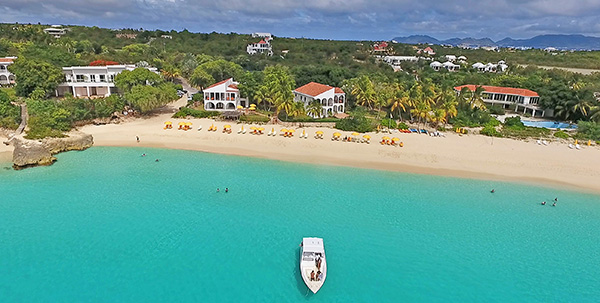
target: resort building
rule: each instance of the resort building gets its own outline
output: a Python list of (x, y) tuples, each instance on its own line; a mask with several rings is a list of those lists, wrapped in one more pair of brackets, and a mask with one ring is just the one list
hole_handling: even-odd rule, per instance
[[(58, 86), (56, 90), (56, 97), (63, 96), (68, 93), (76, 97), (106, 97), (117, 91), (114, 81), (115, 76), (125, 70), (133, 71), (136, 67), (135, 65), (109, 65), (107, 66), (83, 66), (63, 67), (63, 72), (66, 81)], [(150, 67), (145, 67), (150, 71), (158, 73), (156, 68)]]
[(273, 55), (272, 47), (270, 43), (271, 39), (267, 38), (265, 38), (256, 43), (248, 44), (247, 47), (247, 53), (251, 55), (258, 54), (265, 54), (269, 56)]
[(432, 56), (435, 55), (435, 51), (430, 47), (425, 47), (427, 48), (418, 51), (417, 53), (420, 54), (424, 54)]
[[(515, 105), (515, 112), (524, 114), (529, 113), (533, 116), (543, 117), (546, 116), (546, 110), (539, 106), (540, 96), (535, 92), (527, 89), (503, 87), (489, 86), (482, 85), (481, 88), (483, 89), (482, 98), (485, 103), (492, 105), (498, 105), (503, 107), (501, 108), (507, 108), (511, 105)], [(463, 88), (466, 88), (470, 91), (475, 91), (478, 86), (476, 85), (462, 85), (462, 86), (453, 87), (457, 93), (461, 92)]]
[(392, 48), (387, 42), (383, 41), (382, 42), (374, 44), (373, 47), (373, 54), (378, 55), (384, 55), (392, 52)]
[(446, 55), (445, 57), (446, 61), (453, 62), (455, 62), (457, 59), (458, 58), (454, 55)]
[(293, 91), (295, 102), (304, 102), (305, 109), (312, 101), (316, 100), (320, 102), (323, 108), (321, 114), (318, 116), (314, 115), (310, 115), (311, 117), (316, 118), (327, 117), (332, 116), (338, 113), (343, 113), (346, 107), (345, 104), (345, 92), (340, 88), (326, 85), (314, 82), (309, 83), (300, 87)]
[(430, 67), (436, 71), (440, 71), (443, 68), (451, 72), (452, 72), (456, 71), (460, 69), (460, 65), (452, 63), (453, 62), (448, 61), (441, 63), (437, 61), (433, 61), (435, 62), (430, 63)]
[(44, 32), (56, 38), (59, 38), (68, 32), (68, 28), (64, 28), (60, 25), (53, 25), (49, 28), (44, 29)]
[(270, 40), (272, 40), (272, 36), (271, 33), (266, 33), (254, 32), (256, 33), (252, 33), (252, 37), (255, 38), (264, 38)]
[(137, 38), (137, 34), (131, 33), (118, 33), (114, 36), (116, 36), (116, 38), (129, 39), (135, 39)]
[(497, 63), (499, 64), (490, 63), (484, 64), (480, 62), (478, 62), (472, 65), (472, 68), (479, 72), (483, 72), (498, 73), (504, 72), (508, 69), (508, 65), (505, 64), (505, 61), (501, 60)]
[(238, 106), (247, 107), (247, 104), (243, 104), (246, 102), (240, 99), (240, 94), (237, 86), (239, 82), (235, 82), (233, 78), (230, 78), (214, 84), (208, 87), (203, 90), (204, 100), (204, 109), (214, 111), (229, 111), (236, 110)]
[(11, 85), (15, 83), (15, 76), (8, 70), (8, 66), (12, 64), (17, 57), (7, 57), (3, 58), (0, 58), (0, 85)]

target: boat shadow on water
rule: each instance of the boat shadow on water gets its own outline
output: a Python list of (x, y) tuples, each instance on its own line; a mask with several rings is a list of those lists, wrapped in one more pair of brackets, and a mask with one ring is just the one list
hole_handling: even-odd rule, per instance
[[(301, 276), (300, 269), (297, 263), (295, 262), (294, 261), (293, 273), (295, 280), (296, 280), (298, 289), (302, 296), (303, 296), (308, 299), (312, 297), (314, 295), (306, 285)], [(296, 250), (295, 260), (299, 260), (302, 251), (302, 247), (298, 247)]]

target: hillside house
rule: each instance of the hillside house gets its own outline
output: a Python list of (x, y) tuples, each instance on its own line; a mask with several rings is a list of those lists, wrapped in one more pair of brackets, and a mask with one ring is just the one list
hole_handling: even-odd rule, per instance
[(320, 118), (333, 116), (338, 113), (343, 113), (346, 107), (345, 100), (345, 92), (340, 88), (313, 82), (312, 82), (300, 87), (293, 91), (295, 102), (300, 102), (304, 103), (305, 108), (316, 99), (322, 106), (322, 111), (319, 116), (311, 115), (314, 118)]

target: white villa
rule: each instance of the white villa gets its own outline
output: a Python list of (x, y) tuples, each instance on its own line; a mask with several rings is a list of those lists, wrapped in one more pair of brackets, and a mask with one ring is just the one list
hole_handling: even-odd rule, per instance
[[(63, 67), (63, 71), (66, 81), (58, 86), (56, 90), (56, 97), (63, 96), (67, 93), (71, 94), (75, 97), (106, 97), (116, 92), (117, 89), (114, 83), (114, 76), (125, 70), (133, 71), (136, 67), (135, 65), (109, 65), (107, 66), (83, 66)], [(153, 72), (158, 73), (156, 68), (148, 67), (147, 69)]]
[(435, 62), (430, 63), (430, 67), (436, 71), (440, 71), (443, 68), (447, 69), (449, 71), (456, 71), (460, 69), (460, 65), (452, 63), (453, 62), (448, 61), (441, 63), (437, 61), (433, 61)]
[(247, 53), (251, 55), (258, 54), (267, 54), (268, 56), (272, 56), (273, 54), (272, 47), (270, 43), (271, 39), (267, 38), (265, 38), (256, 43), (248, 44), (247, 47)]
[(230, 78), (214, 84), (208, 87), (203, 90), (204, 100), (204, 109), (214, 111), (227, 111), (236, 110), (239, 106), (246, 107), (245, 101), (241, 101), (238, 86), (237, 88), (238, 82), (235, 82), (233, 78)]
[(505, 61), (501, 60), (496, 64), (492, 63), (490, 63), (484, 64), (480, 62), (478, 62), (472, 65), (472, 68), (478, 71), (479, 72), (486, 72), (497, 73), (504, 72), (508, 69), (508, 65), (505, 64)]
[(343, 113), (345, 109), (345, 92), (340, 88), (326, 85), (314, 82), (309, 83), (300, 87), (293, 91), (295, 102), (303, 102), (306, 108), (314, 99), (321, 103), (323, 109), (321, 114), (317, 117), (311, 115), (313, 118), (326, 117), (332, 116), (338, 113)]
[(6, 57), (4, 58), (0, 58), (0, 85), (7, 85), (14, 84), (15, 82), (15, 76), (8, 70), (8, 66), (12, 64), (17, 57)]
[(458, 58), (454, 55), (445, 55), (445, 57), (446, 61), (453, 62), (455, 62), (457, 59)]
[(52, 26), (43, 30), (46, 33), (56, 38), (60, 38), (63, 35), (67, 33), (68, 29), (69, 28), (64, 28), (60, 25), (52, 25)]
[[(482, 85), (483, 93), (482, 98), (485, 103), (493, 105), (499, 105), (506, 109), (510, 105), (515, 104), (515, 112), (529, 113), (533, 116), (544, 117), (547, 111), (539, 106), (540, 96), (535, 92), (527, 89), (504, 87), (488, 86)], [(478, 86), (476, 85), (462, 85), (462, 86), (453, 87), (457, 93), (466, 88), (471, 91), (475, 91)]]

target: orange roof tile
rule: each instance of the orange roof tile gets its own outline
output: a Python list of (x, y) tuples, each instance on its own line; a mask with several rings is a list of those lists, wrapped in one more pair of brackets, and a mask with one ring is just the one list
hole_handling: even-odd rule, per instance
[(333, 87), (326, 85), (314, 82), (311, 82), (307, 84), (296, 89), (295, 91), (303, 94), (315, 97), (329, 90), (333, 89)]
[(478, 85), (464, 85), (460, 86), (454, 87), (455, 90), (460, 91), (465, 87), (474, 92), (477, 86), (481, 86), (485, 92), (503, 94), (509, 94), (522, 96), (529, 97), (540, 97), (536, 92), (526, 89), (519, 88), (501, 87), (494, 86)]
[(233, 78), (228, 78), (230, 79), (226, 79), (222, 81), (216, 83), (208, 87), (207, 88), (207, 89), (210, 88), (220, 85), (230, 80), (231, 79)]
[(335, 87), (335, 93), (343, 94), (345, 93), (341, 88), (337, 87)]
[(11, 63), (15, 60), (11, 58), (0, 58), (0, 62), (5, 63)]

